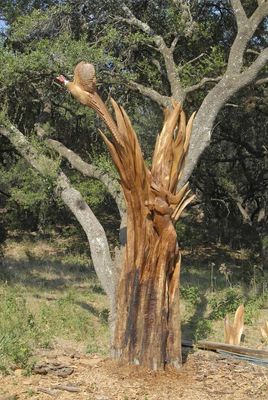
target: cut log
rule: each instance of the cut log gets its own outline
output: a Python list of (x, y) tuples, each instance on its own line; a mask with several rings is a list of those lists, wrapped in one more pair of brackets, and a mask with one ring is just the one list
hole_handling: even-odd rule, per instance
[(231, 354), (238, 355), (245, 355), (261, 359), (265, 359), (268, 363), (268, 352), (267, 350), (263, 350), (248, 348), (240, 346), (227, 344), (218, 342), (202, 341), (197, 341), (195, 344), (193, 341), (187, 340), (182, 340), (182, 345), (185, 347), (196, 347), (200, 349), (206, 350), (219, 351), (225, 351)]

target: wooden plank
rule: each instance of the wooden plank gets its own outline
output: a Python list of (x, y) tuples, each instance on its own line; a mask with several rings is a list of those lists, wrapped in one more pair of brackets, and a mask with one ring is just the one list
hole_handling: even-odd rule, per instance
[(242, 346), (232, 345), (227, 344), (218, 342), (202, 341), (198, 341), (195, 343), (192, 341), (186, 340), (182, 340), (182, 345), (186, 347), (194, 347), (194, 346), (200, 349), (217, 351), (222, 350), (230, 353), (237, 354), (245, 355), (261, 359), (268, 359), (268, 351), (266, 350), (261, 350), (243, 347)]

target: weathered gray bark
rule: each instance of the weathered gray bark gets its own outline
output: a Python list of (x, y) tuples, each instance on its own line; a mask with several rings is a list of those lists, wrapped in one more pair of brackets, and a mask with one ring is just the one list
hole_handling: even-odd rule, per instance
[(122, 219), (126, 211), (124, 198), (122, 192), (118, 183), (106, 173), (100, 171), (100, 169), (95, 166), (84, 161), (80, 156), (70, 149), (69, 149), (60, 142), (56, 140), (52, 139), (47, 139), (46, 142), (50, 148), (55, 150), (63, 157), (67, 159), (73, 168), (80, 172), (85, 176), (97, 179), (104, 184), (108, 191), (111, 195), (116, 203), (120, 215)]
[[(72, 166), (74, 168), (85, 176), (97, 179), (103, 183), (115, 201), (121, 218), (119, 236), (119, 241), (122, 247), (126, 242), (126, 209), (124, 197), (120, 187), (118, 183), (106, 173), (104, 173), (95, 166), (84, 161), (81, 157), (58, 141), (51, 139), (47, 139), (46, 142), (49, 147), (57, 151), (60, 155), (68, 160)], [(120, 257), (118, 249), (116, 257)], [(118, 265), (116, 259), (114, 259), (115, 265)]]

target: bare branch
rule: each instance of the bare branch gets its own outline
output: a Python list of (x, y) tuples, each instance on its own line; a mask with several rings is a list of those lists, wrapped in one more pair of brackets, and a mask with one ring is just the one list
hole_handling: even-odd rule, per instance
[(268, 2), (261, 3), (256, 9), (249, 19), (246, 16), (243, 7), (241, 4), (240, 0), (231, 0), (232, 5), (236, 18), (238, 29), (237, 34), (230, 51), (226, 75), (230, 75), (239, 74), (243, 66), (243, 58), (246, 47), (249, 41), (257, 28), (263, 19), (267, 16), (268, 12)]
[(222, 76), (221, 76), (214, 78), (204, 77), (199, 83), (186, 88), (185, 90), (186, 94), (188, 94), (196, 90), (203, 88), (206, 84), (211, 83), (219, 82), (222, 78)]
[(63, 157), (67, 159), (72, 166), (74, 168), (80, 172), (85, 176), (97, 179), (101, 181), (106, 187), (114, 199), (116, 203), (121, 217), (125, 214), (125, 208), (123, 195), (119, 186), (117, 182), (106, 173), (104, 173), (97, 168), (97, 167), (82, 160), (82, 158), (74, 152), (66, 147), (60, 142), (56, 140), (51, 139), (47, 139), (46, 142), (48, 146), (55, 150)]
[(147, 87), (137, 82), (130, 80), (126, 85), (130, 88), (138, 91), (143, 95), (150, 98), (157, 103), (161, 107), (169, 107), (171, 104), (171, 100), (169, 96), (165, 96), (160, 94), (160, 93), (153, 89), (149, 87)]
[(267, 15), (268, 13), (268, 2), (266, 1), (261, 2), (263, 3), (259, 2), (259, 4), (255, 11), (249, 19), (250, 20), (254, 30), (255, 31), (258, 26)]
[(244, 223), (247, 223), (251, 225), (252, 224), (250, 216), (247, 210), (242, 206), (242, 202), (241, 199), (240, 199), (233, 197), (233, 199), (234, 199), (239, 210), (243, 218)]
[(173, 0), (174, 5), (178, 8), (181, 15), (182, 22), (186, 25), (185, 26), (184, 32), (186, 37), (190, 37), (191, 36), (193, 32), (193, 28), (195, 27), (195, 23), (192, 16), (190, 6), (190, 1), (188, 0)]
[(124, 18), (118, 17), (117, 19), (121, 20), (129, 24), (130, 25), (134, 26), (141, 30), (145, 33), (152, 37), (152, 38), (158, 47), (162, 44), (163, 40), (162, 36), (156, 34), (148, 24), (143, 22), (137, 18), (135, 16), (129, 8), (123, 2), (122, 8), (124, 12), (127, 16), (129, 18)]
[(268, 82), (268, 77), (264, 77), (266, 78), (261, 78), (255, 81), (255, 85), (259, 86), (257, 85), (267, 84)]
[(162, 36), (156, 34), (147, 23), (145, 23), (135, 17), (131, 10), (123, 3), (122, 8), (128, 18), (123, 18), (119, 17), (118, 19), (123, 21), (130, 25), (135, 27), (141, 30), (150, 36), (156, 45), (158, 50), (163, 57), (165, 62), (166, 69), (172, 95), (174, 99), (181, 103), (183, 103), (185, 97), (185, 93), (180, 81), (179, 77), (177, 73), (176, 66), (173, 56), (174, 49), (177, 43), (177, 39), (174, 40), (170, 48), (166, 44)]
[(256, 59), (245, 71), (240, 74), (239, 78), (239, 82), (237, 82), (237, 85), (239, 85), (239, 88), (248, 84), (255, 79), (260, 70), (267, 64), (268, 58), (268, 47), (262, 51)]
[(179, 38), (179, 36), (176, 36), (173, 40), (170, 47), (171, 52), (174, 53), (174, 51), (178, 42)]
[(183, 69), (185, 66), (193, 63), (199, 59), (206, 55), (206, 53), (201, 53), (201, 54), (194, 58), (188, 61), (181, 66), (180, 69)]
[(257, 51), (252, 49), (248, 49), (247, 48), (246, 53), (250, 54), (259, 55), (260, 54), (259, 51)]

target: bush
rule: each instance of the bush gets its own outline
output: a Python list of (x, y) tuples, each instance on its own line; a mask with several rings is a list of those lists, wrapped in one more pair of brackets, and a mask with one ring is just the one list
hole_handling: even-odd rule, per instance
[(235, 288), (229, 288), (220, 293), (215, 294), (209, 299), (208, 303), (211, 308), (211, 312), (209, 317), (211, 320), (215, 320), (225, 318), (226, 314), (235, 312), (238, 306), (242, 303), (244, 303), (244, 299), (241, 293)]
[(180, 293), (182, 298), (190, 303), (190, 304), (194, 306), (198, 304), (200, 300), (200, 292), (198, 287), (196, 286), (184, 286), (180, 287)]
[(234, 313), (240, 304), (245, 304), (245, 324), (252, 324), (254, 320), (258, 315), (259, 309), (264, 305), (267, 300), (268, 295), (255, 295), (251, 297), (244, 295), (240, 292), (238, 288), (230, 288), (225, 290), (219, 294), (215, 294), (210, 298), (208, 302), (211, 308), (211, 310), (209, 318), (212, 320), (222, 319), (229, 313)]
[(203, 320), (199, 320), (197, 323), (195, 333), (195, 341), (196, 341), (207, 338), (212, 332), (212, 322), (209, 320), (205, 320), (205, 319)]

